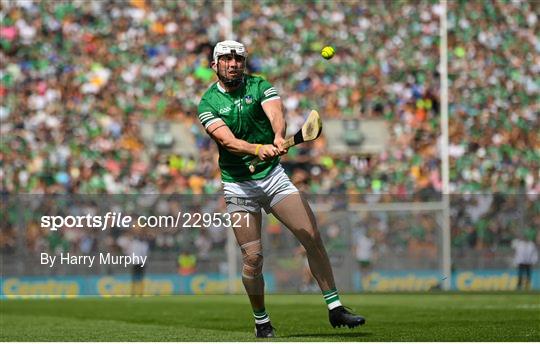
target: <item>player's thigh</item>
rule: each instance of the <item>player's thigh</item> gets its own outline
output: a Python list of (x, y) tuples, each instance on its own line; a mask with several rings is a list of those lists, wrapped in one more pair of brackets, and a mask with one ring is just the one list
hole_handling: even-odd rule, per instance
[(271, 207), (272, 214), (286, 226), (303, 244), (303, 240), (313, 239), (319, 236), (318, 229), (317, 229), (315, 217), (308, 203), (300, 193), (291, 193), (279, 202)]
[(236, 239), (239, 246), (261, 239), (261, 221), (262, 219), (261, 212), (256, 213), (240, 211), (238, 212), (231, 213), (232, 218), (234, 218), (234, 224), (233, 228)]

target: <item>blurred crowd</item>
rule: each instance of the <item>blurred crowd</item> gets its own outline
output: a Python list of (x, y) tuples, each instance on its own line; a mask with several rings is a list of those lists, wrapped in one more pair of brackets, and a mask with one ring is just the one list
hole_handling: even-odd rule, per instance
[[(216, 78), (208, 65), (214, 43), (225, 38), (228, 22), (221, 1), (51, 1), (1, 0), (0, 15), (0, 98), (0, 170), (0, 194), (30, 193), (35, 194), (216, 194), (221, 190), (216, 148), (197, 121), (196, 107), (201, 95)], [(387, 121), (391, 139), (384, 151), (369, 156), (352, 154), (336, 155), (329, 152), (324, 138), (294, 150), (282, 160), (300, 189), (313, 194), (362, 195), (365, 202), (392, 201), (408, 195), (436, 195), (441, 189), (439, 107), (439, 22), (442, 8), (436, 1), (416, 2), (327, 1), (313, 2), (250, 1), (233, 1), (233, 31), (236, 39), (247, 45), (249, 70), (270, 80), (280, 92), (291, 134), (300, 127), (309, 108), (319, 109), (324, 118), (380, 119)], [(448, 7), (449, 108), (450, 124), (450, 184), (452, 192), (526, 193), (534, 200), (540, 189), (540, 167), (539, 138), (540, 86), (534, 76), (540, 73), (539, 3), (522, 1), (450, 1)], [(154, 143), (144, 139), (141, 126), (145, 122), (181, 122), (195, 138), (197, 156), (183, 155), (149, 147)], [(338, 54), (328, 62), (317, 53), (326, 44), (334, 45)], [(3, 231), (2, 242), (11, 239)]]
[[(136, 0), (116, 3), (72, 1), (60, 2), (3, 1), (0, 38), (2, 49), (1, 87), (2, 155), (2, 192), (55, 193), (215, 193), (219, 188), (214, 145), (203, 133), (194, 116), (199, 97), (215, 78), (208, 64), (212, 47), (226, 32), (227, 23), (221, 2), (183, 2)], [(290, 162), (297, 169), (295, 178), (313, 192), (412, 193), (431, 188), (438, 192), (441, 187), (439, 149), (439, 17), (442, 9), (437, 3), (371, 2), (252, 2), (235, 1), (233, 26), (236, 37), (248, 46), (250, 71), (264, 76), (280, 89), (291, 133), (298, 129), (308, 108), (317, 108), (328, 118), (382, 118), (388, 121), (392, 139), (386, 150), (373, 156), (334, 156), (326, 151), (324, 140), (300, 151)], [(454, 192), (474, 191), (539, 192), (538, 113), (539, 87), (533, 76), (539, 73), (538, 4), (531, 2), (450, 2), (448, 12), (449, 40), (451, 187)], [(200, 156), (173, 156), (160, 150), (150, 153), (140, 131), (141, 121), (180, 121), (193, 131)], [(334, 44), (338, 53), (330, 63), (320, 58), (317, 53), (324, 44)]]
[[(511, 244), (516, 238), (529, 240), (540, 246), (540, 203), (522, 195), (487, 194), (457, 195), (450, 199), (450, 211), (452, 255), (455, 261), (464, 258), (476, 263), (479, 259), (492, 260), (498, 255), (507, 258), (512, 254)], [(373, 248), (368, 251), (373, 253), (370, 260), (384, 261), (384, 257), (399, 255), (428, 262), (438, 262), (441, 254), (440, 248), (442, 244), (442, 223), (439, 212), (420, 210), (409, 212), (377, 212), (361, 213), (353, 223), (353, 246), (361, 246), (370, 241)], [(357, 251), (357, 256), (363, 257), (366, 251)], [(494, 264), (500, 264), (499, 260)]]
[(540, 189), (539, 177), (540, 163), (539, 141), (540, 85), (536, 76), (540, 71), (540, 53), (539, 24), (540, 3), (533, 1), (505, 2), (501, 1), (485, 2), (477, 1), (465, 5), (450, 1), (449, 24), (451, 30), (449, 34), (449, 71), (450, 85), (449, 96), (451, 120), (450, 131), (450, 153), (452, 168), (451, 178), (457, 190), (479, 192), (487, 190), (515, 193), (538, 193)]

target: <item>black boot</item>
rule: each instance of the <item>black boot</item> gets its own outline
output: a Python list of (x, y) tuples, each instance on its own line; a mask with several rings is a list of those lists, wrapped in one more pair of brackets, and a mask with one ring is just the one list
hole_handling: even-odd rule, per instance
[(365, 320), (363, 316), (356, 315), (350, 312), (343, 306), (339, 306), (329, 311), (329, 320), (331, 324), (334, 328), (344, 326), (348, 326), (349, 328), (353, 328), (365, 324)]
[(262, 324), (256, 324), (255, 332), (255, 336), (258, 338), (271, 338), (275, 337), (274, 330), (273, 326), (272, 326), (270, 321), (267, 322)]

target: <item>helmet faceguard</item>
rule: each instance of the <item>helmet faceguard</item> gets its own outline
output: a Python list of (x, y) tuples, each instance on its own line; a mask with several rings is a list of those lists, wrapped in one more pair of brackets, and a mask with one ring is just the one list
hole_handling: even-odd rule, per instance
[[(216, 73), (219, 79), (225, 86), (230, 87), (234, 87), (242, 83), (244, 76), (246, 68), (247, 60), (247, 52), (243, 44), (231, 40), (228, 40), (217, 43), (213, 52), (213, 61), (216, 67)], [(218, 63), (220, 56), (231, 55), (234, 60), (240, 55), (243, 59), (243, 63), (241, 71), (237, 75), (232, 77), (225, 75), (219, 71), (219, 65)], [(226, 64), (225, 70), (225, 74), (228, 74), (229, 68)]]

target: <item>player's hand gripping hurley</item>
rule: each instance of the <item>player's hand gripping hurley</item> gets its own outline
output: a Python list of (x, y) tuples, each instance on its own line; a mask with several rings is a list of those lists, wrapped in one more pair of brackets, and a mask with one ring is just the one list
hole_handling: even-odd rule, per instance
[[(284, 148), (287, 149), (298, 144), (309, 141), (312, 141), (319, 137), (322, 131), (322, 122), (320, 116), (316, 110), (311, 110), (310, 114), (300, 130), (293, 136), (287, 138), (284, 144)], [(256, 164), (260, 162), (258, 155), (250, 162), (249, 169), (252, 174), (255, 170)]]

